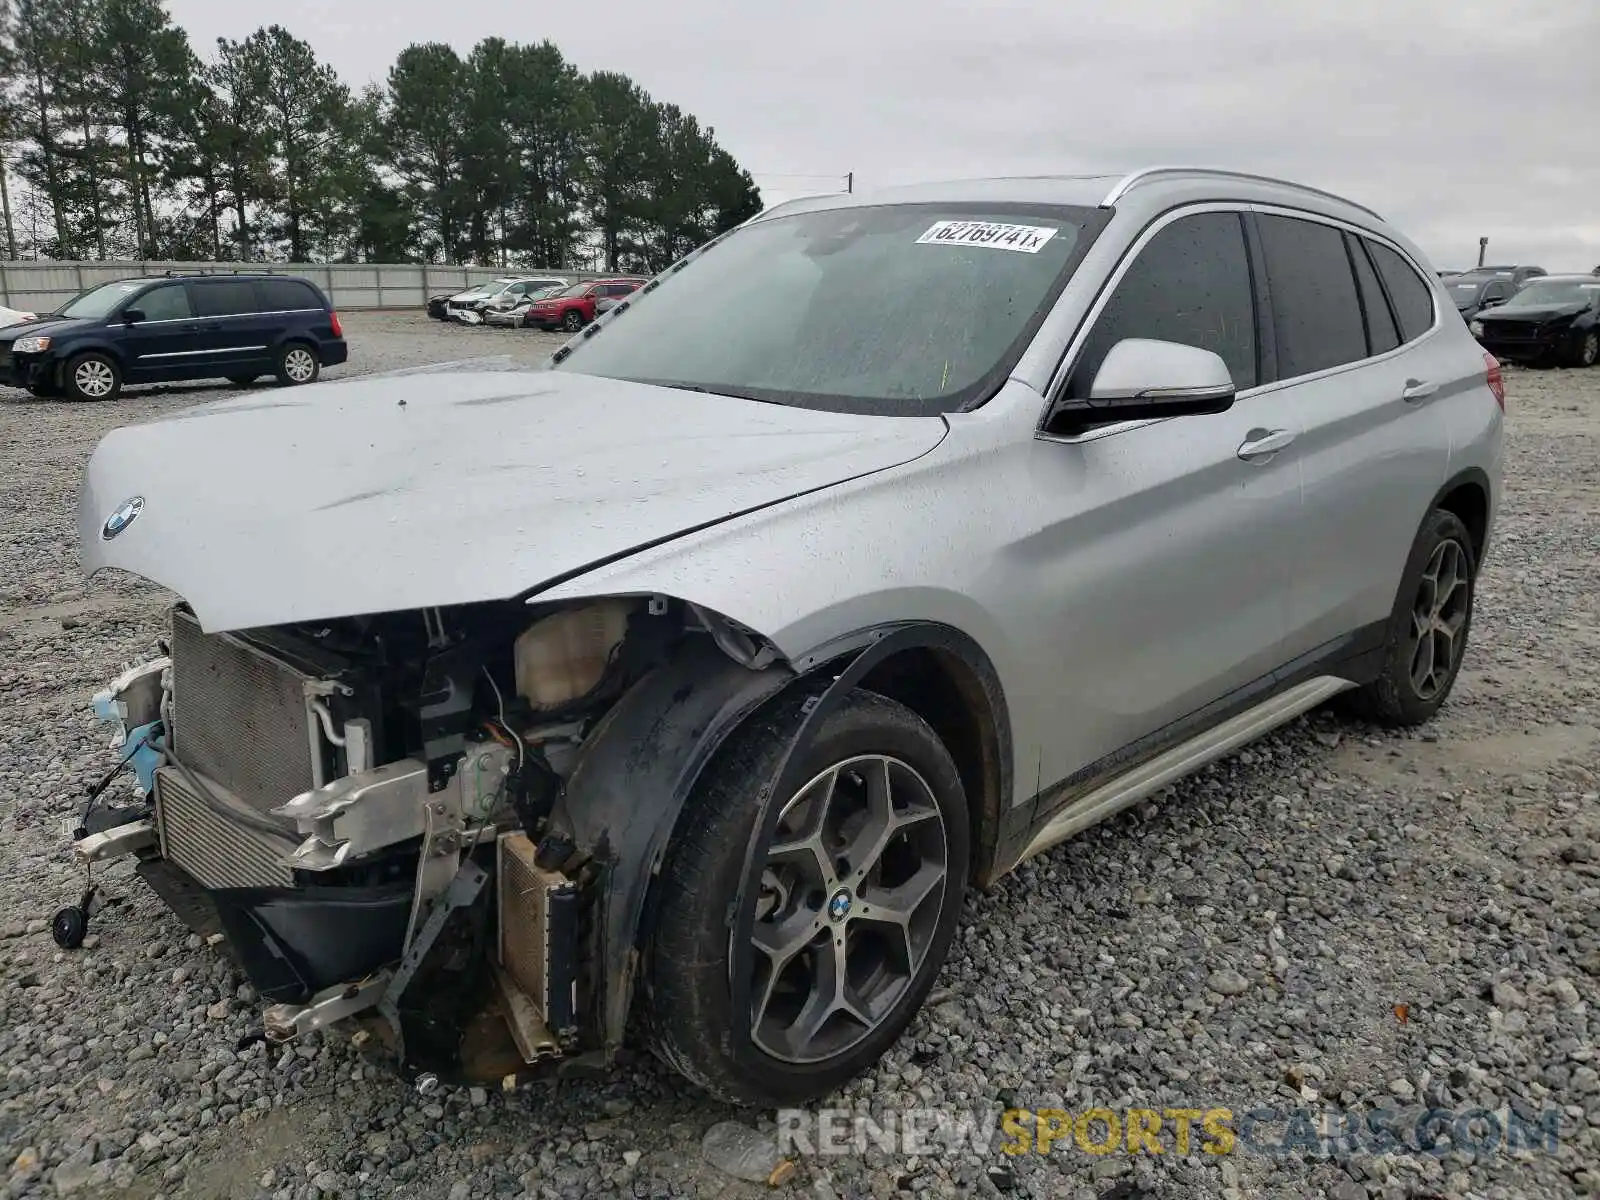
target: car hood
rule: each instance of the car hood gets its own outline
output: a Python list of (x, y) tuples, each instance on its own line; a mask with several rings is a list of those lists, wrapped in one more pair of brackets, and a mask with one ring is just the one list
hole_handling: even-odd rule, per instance
[(1501, 321), (1523, 323), (1535, 323), (1575, 316), (1585, 311), (1587, 305), (1579, 303), (1508, 308), (1500, 307), (1480, 310), (1478, 317), (1484, 321)]
[[(874, 417), (821, 412), (554, 371), (436, 374), (328, 382), (262, 396), (241, 396), (107, 434), (90, 458), (78, 511), (80, 558), (87, 574), (114, 567), (145, 577), (185, 597), (208, 632), (509, 598), (642, 548), (749, 511), (912, 460), (937, 446), (947, 428), (941, 418)], [(108, 540), (108, 518), (138, 508)]]
[(42, 318), (0, 328), (0, 340), (8, 344), (21, 336), (55, 336), (103, 325), (105, 321), (82, 318)]

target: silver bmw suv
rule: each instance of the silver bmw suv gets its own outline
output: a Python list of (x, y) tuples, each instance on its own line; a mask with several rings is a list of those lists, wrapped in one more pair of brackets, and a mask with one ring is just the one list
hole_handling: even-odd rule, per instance
[[(1157, 168), (1125, 176), (994, 180), (803, 200), (777, 207), (689, 256), (572, 340), (539, 372), (481, 369), (328, 382), (272, 398), (240, 397), (108, 435), (90, 462), (79, 516), (84, 566), (134, 571), (176, 591), (168, 655), (127, 673), (95, 698), (137, 776), (132, 798), (85, 821), (76, 852), (87, 862), (122, 855), (195, 928), (220, 932), (264, 998), (270, 1038), (377, 1018), (408, 1073), (463, 1076), (498, 1035), (521, 1070), (610, 1056), (636, 1020), (665, 1060), (718, 1097), (783, 1104), (823, 1095), (881, 1056), (921, 1005), (951, 945), (963, 893), (1317, 704), (1336, 699), (1391, 726), (1425, 722), (1447, 698), (1460, 667), (1501, 480), (1503, 384), (1416, 247), (1365, 207), (1307, 187), (1230, 172)], [(59, 919), (58, 940), (82, 940), (83, 911)]]

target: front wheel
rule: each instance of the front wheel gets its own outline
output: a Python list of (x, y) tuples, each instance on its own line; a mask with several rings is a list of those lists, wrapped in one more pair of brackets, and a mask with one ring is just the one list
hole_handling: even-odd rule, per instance
[(1600, 360), (1600, 330), (1588, 330), (1578, 341), (1571, 355), (1571, 365), (1581, 367), (1592, 367)]
[[(651, 906), (657, 917), (645, 979), (646, 1021), (654, 1048), (665, 1061), (711, 1094), (728, 1102), (772, 1106), (802, 1103), (825, 1095), (872, 1065), (899, 1038), (928, 993), (953, 941), (968, 872), (969, 834), (966, 798), (953, 760), (932, 729), (913, 711), (894, 701), (858, 688), (828, 717), (802, 755), (799, 789), (759, 804), (757, 797), (775, 782), (784, 749), (802, 717), (799, 701), (786, 702), (737, 731), (707, 770), (685, 808)], [(774, 804), (777, 823), (754, 890), (746, 896), (752, 933), (742, 944), (730, 916), (751, 841)], [(748, 996), (748, 1006), (737, 1012), (734, 980)]]
[(1350, 703), (1357, 714), (1391, 727), (1414, 726), (1431, 718), (1446, 701), (1459, 672), (1470, 630), (1477, 564), (1472, 538), (1462, 521), (1450, 511), (1436, 510), (1429, 514), (1414, 544), (1391, 617), (1381, 676), (1352, 695)]
[(320, 364), (313, 350), (303, 343), (290, 343), (279, 351), (276, 362), (275, 373), (279, 383), (288, 386), (312, 383), (319, 377)]
[(64, 380), (67, 393), (73, 400), (88, 401), (108, 401), (116, 399), (122, 385), (121, 372), (116, 362), (104, 354), (89, 352), (75, 357), (68, 363), (64, 372)]
[(582, 329), (585, 323), (582, 313), (575, 309), (567, 312), (562, 319), (562, 328), (568, 332), (574, 333)]

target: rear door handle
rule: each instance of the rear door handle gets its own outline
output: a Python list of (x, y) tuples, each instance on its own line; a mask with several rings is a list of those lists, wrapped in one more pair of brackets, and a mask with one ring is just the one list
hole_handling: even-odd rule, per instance
[(1438, 390), (1438, 384), (1414, 379), (1408, 379), (1402, 393), (1403, 400), (1409, 403), (1420, 403), (1434, 395)]
[(1237, 457), (1246, 462), (1263, 462), (1293, 443), (1295, 435), (1292, 431), (1284, 429), (1270, 430), (1255, 429), (1250, 431), (1246, 441), (1240, 445), (1237, 451)]

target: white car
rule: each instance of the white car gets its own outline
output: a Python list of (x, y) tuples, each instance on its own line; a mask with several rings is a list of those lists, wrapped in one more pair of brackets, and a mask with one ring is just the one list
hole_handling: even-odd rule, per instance
[(566, 287), (569, 281), (556, 277), (505, 277), (450, 297), (445, 306), (446, 319), (474, 325), (483, 323), (484, 312), (491, 304), (505, 299), (520, 298), (533, 292), (553, 287)]
[(33, 312), (13, 309), (8, 307), (0, 306), (0, 327), (8, 327), (13, 325), (36, 320), (38, 315)]

